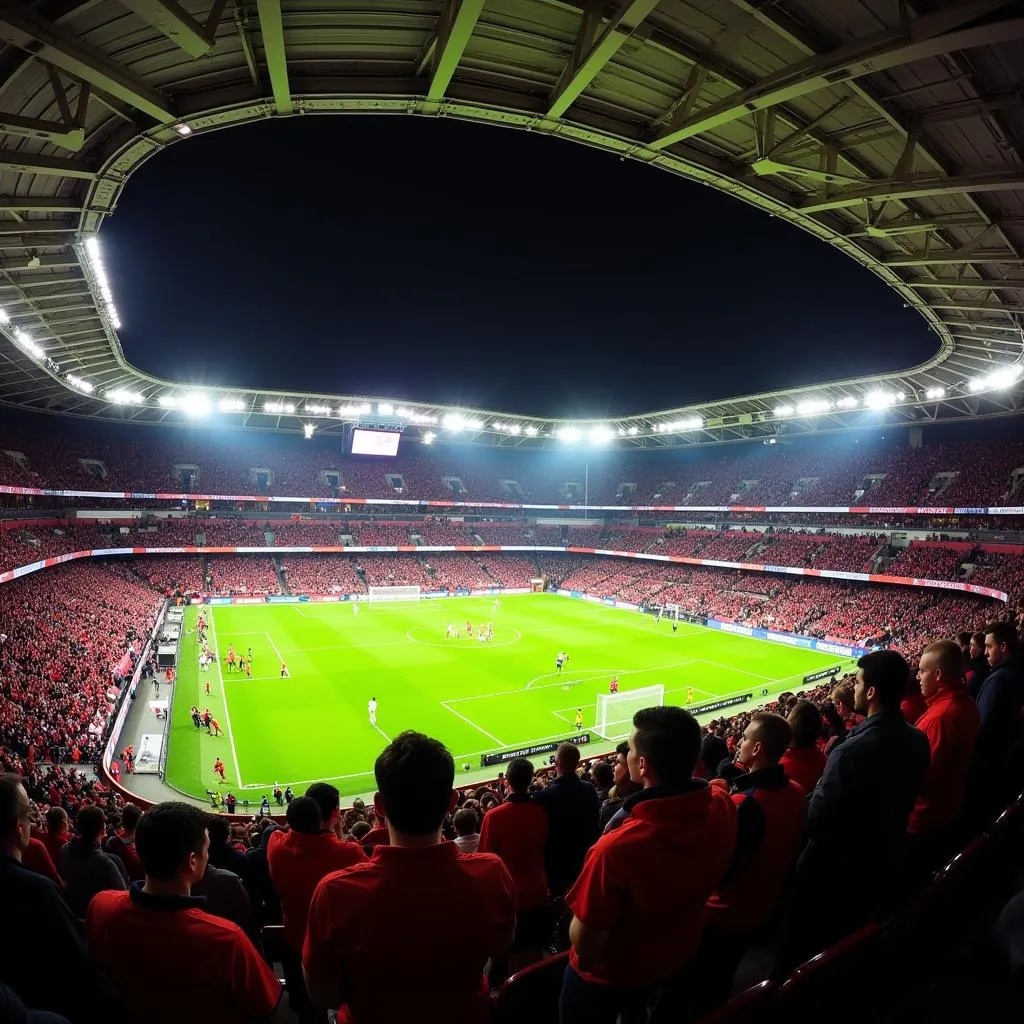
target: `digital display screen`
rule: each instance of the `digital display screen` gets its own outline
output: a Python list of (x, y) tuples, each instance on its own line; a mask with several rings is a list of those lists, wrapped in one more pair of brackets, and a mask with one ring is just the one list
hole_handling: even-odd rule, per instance
[(360, 455), (383, 456), (396, 456), (398, 451), (400, 432), (355, 428), (353, 431), (351, 453)]

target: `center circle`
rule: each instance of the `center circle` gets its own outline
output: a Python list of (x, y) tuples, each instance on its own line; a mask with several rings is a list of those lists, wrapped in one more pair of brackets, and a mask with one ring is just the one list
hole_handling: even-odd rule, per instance
[(510, 645), (519, 642), (522, 636), (520, 631), (509, 627), (495, 626), (494, 631), (494, 639), (487, 641), (480, 641), (474, 636), (469, 637), (462, 633), (456, 638), (446, 638), (443, 632), (431, 626), (419, 626), (408, 630), (406, 634), (409, 639), (422, 645), (451, 649), (491, 649)]

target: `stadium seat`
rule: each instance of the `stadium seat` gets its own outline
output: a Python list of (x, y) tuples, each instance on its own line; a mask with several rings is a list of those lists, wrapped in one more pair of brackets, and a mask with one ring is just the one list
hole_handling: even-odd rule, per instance
[(862, 1019), (864, 1007), (859, 1001), (845, 1001), (835, 998), (842, 993), (861, 990), (865, 979), (871, 977), (882, 950), (881, 931), (873, 922), (851, 934), (795, 969), (778, 990), (776, 1019), (788, 1021), (810, 1020), (820, 1014), (826, 1006), (829, 1019), (832, 1023), (853, 1018)]
[(778, 991), (774, 982), (766, 980), (754, 985), (733, 997), (723, 1005), (711, 1011), (699, 1019), (698, 1024), (765, 1024), (772, 1019)]
[(557, 1024), (559, 1017), (558, 1007), (563, 978), (568, 960), (568, 952), (564, 952), (526, 967), (507, 979), (498, 991), (494, 1004), (496, 1024)]

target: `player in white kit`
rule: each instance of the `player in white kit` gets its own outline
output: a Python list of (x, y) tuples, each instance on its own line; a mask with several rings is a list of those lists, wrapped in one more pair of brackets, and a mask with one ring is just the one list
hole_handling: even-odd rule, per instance
[(376, 727), (376, 722), (377, 702), (375, 697), (372, 697), (368, 703), (368, 713), (371, 726)]

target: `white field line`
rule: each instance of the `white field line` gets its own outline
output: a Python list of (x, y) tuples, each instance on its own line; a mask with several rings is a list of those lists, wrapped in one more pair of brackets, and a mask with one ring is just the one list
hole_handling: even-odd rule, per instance
[(390, 743), (391, 739), (381, 728), (374, 723), (373, 728), (383, 737), (386, 742)]
[(441, 701), (441, 706), (465, 722), (495, 743), (497, 747), (502, 748), (508, 745), (489, 732), (485, 730), (470, 719), (453, 708), (445, 701)]
[(286, 662), (270, 636), (269, 632), (264, 632), (263, 634), (267, 640), (270, 646), (275, 653), (280, 664), (285, 666)]
[(221, 688), (223, 699), (226, 726), (236, 774), (236, 780), (239, 788), (246, 788), (241, 779), (239, 765), (230, 717), (228, 697), (225, 686), (219, 644), (215, 627), (213, 604), (209, 607), (210, 629)]

